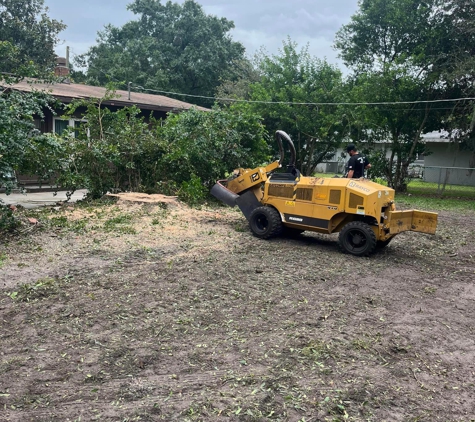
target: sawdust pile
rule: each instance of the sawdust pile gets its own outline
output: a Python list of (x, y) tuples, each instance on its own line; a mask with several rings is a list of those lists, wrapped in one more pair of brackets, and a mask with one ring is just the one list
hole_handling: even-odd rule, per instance
[(132, 202), (146, 204), (164, 204), (182, 208), (182, 204), (178, 200), (176, 196), (168, 196), (160, 194), (148, 194), (144, 193), (128, 192), (129, 193), (108, 194), (104, 197), (118, 198), (118, 203), (127, 202)]

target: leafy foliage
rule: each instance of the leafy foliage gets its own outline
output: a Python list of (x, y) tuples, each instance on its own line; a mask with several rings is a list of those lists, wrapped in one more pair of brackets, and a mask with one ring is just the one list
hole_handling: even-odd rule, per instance
[(0, 187), (4, 186), (9, 190), (12, 186), (10, 178), (15, 171), (24, 169), (26, 167), (32, 172), (36, 172), (42, 165), (43, 155), (34, 154), (35, 146), (49, 142), (51, 135), (41, 133), (35, 126), (34, 118), (40, 119), (44, 118), (44, 109), (51, 108), (55, 101), (47, 93), (34, 91), (27, 93), (14, 90), (4, 81), (4, 87), (0, 94)]
[(57, 183), (71, 190), (81, 187), (88, 188), (90, 197), (99, 198), (107, 192), (132, 191), (152, 193), (157, 192), (175, 195), (190, 203), (197, 203), (207, 196), (208, 187), (231, 169), (242, 166), (253, 166), (269, 158), (269, 150), (264, 138), (265, 130), (258, 117), (249, 111), (216, 109), (210, 112), (205, 112), (194, 109), (178, 114), (172, 114), (164, 121), (145, 121), (138, 108), (130, 107), (113, 111), (103, 106), (103, 102), (114, 97), (114, 93), (110, 90), (102, 100), (87, 100), (74, 103), (67, 112), (67, 116), (75, 116), (83, 109), (83, 121), (79, 127), (70, 130), (58, 139), (55, 148), (50, 143), (50, 167), (58, 174)]
[(9, 72), (16, 73), (18, 69), (33, 62), (41, 72), (51, 71), (54, 67), (55, 57), (54, 48), (58, 41), (58, 34), (67, 27), (62, 22), (49, 18), (47, 14), (48, 9), (44, 7), (44, 0), (0, 0), (0, 44), (8, 42), (13, 48), (7, 56), (3, 56), (0, 65), (0, 72)]
[(178, 192), (178, 198), (190, 205), (197, 205), (203, 202), (207, 195), (207, 189), (203, 185), (200, 178), (193, 174), (192, 173), (190, 181), (183, 181), (180, 189)]
[(255, 83), (260, 81), (260, 73), (248, 59), (237, 60), (233, 65), (234, 71), (230, 79), (224, 80), (218, 88), (216, 94), (217, 99), (221, 99), (218, 101), (225, 104), (230, 102), (224, 99), (237, 99), (250, 100), (251, 84)]
[[(452, 0), (441, 4), (437, 16), (444, 31), (448, 46), (444, 52), (440, 54), (439, 66), (440, 78), (447, 87), (447, 96), (470, 97), (475, 97), (475, 28), (474, 30), (475, 3), (470, 0)], [(475, 167), (475, 108), (472, 102), (457, 102), (443, 120), (445, 130), (449, 132), (450, 138), (454, 140), (460, 148), (471, 153), (471, 167)]]
[(253, 167), (269, 159), (269, 150), (264, 138), (265, 130), (258, 116), (248, 108), (232, 107), (228, 110), (216, 108), (211, 112), (204, 112), (193, 110), (183, 113), (169, 116), (160, 132), (167, 150), (162, 159), (163, 174), (165, 179), (171, 180), (180, 185), (185, 182), (189, 182), (195, 177), (199, 178), (205, 186), (210, 187), (217, 179), (221, 178), (234, 168), (245, 167)]
[[(127, 7), (135, 14), (139, 16), (138, 20), (130, 21), (120, 28), (109, 25), (103, 32), (99, 33), (99, 43), (90, 49), (83, 59), (89, 66), (87, 76), (90, 83), (104, 85), (110, 79), (117, 81), (131, 81), (145, 88), (178, 92), (188, 94), (208, 96), (212, 95), (223, 79), (229, 79), (235, 61), (243, 59), (244, 48), (240, 43), (232, 41), (229, 33), (234, 27), (233, 21), (205, 14), (201, 6), (193, 0), (187, 0), (182, 4), (168, 2), (164, 5), (155, 0), (136, 0)], [(209, 106), (211, 102), (203, 100), (201, 104)]]
[[(44, 110), (52, 107), (54, 100), (47, 94), (36, 91), (25, 93), (13, 90), (12, 85), (24, 77), (47, 73), (52, 70), (55, 60), (54, 48), (58, 33), (66, 27), (62, 23), (51, 19), (47, 15), (43, 0), (0, 0), (0, 70), (1, 74), (0, 79), (0, 188), (5, 188), (8, 194), (15, 185), (15, 171), (28, 168), (29, 171), (42, 173), (41, 169), (45, 155), (34, 155), (35, 144), (44, 144), (50, 141), (52, 136), (41, 134), (36, 128), (34, 118), (41, 120), (44, 116)], [(11, 210), (0, 202), (0, 232), (10, 231), (16, 228), (19, 224)]]
[(0, 200), (0, 233), (10, 232), (19, 226), (19, 221), (15, 217), (12, 210), (7, 206)]
[(82, 187), (89, 189), (90, 196), (94, 198), (100, 197), (109, 191), (142, 191), (144, 170), (153, 157), (149, 152), (151, 148), (157, 148), (154, 136), (137, 107), (128, 107), (113, 111), (108, 108), (104, 107), (102, 103), (114, 97), (113, 92), (108, 92), (104, 98), (97, 100), (86, 100), (73, 103), (68, 109), (65, 117), (76, 116), (79, 111), (83, 110), (83, 121), (79, 126), (66, 132), (59, 143), (58, 155), (56, 159), (56, 163), (59, 175), (57, 182), (62, 186), (72, 190)]
[[(438, 114), (431, 113), (431, 104), (383, 104), (381, 105), (365, 105), (351, 110), (353, 122), (351, 133), (353, 140), (364, 141), (369, 149), (376, 143), (382, 144), (384, 148), (384, 154), (380, 157), (378, 152), (373, 154), (368, 150), (373, 168), (371, 174), (380, 177), (385, 177), (389, 185), (398, 191), (406, 191), (409, 164), (414, 161), (417, 154), (424, 151), (424, 146), (421, 140), (421, 134), (425, 131), (439, 129)], [(383, 70), (364, 73), (354, 77), (352, 89), (350, 95), (354, 102), (396, 102), (405, 101), (409, 98), (422, 101), (436, 97), (437, 92), (430, 84), (425, 86), (425, 81), (411, 74), (410, 70), (387, 65)], [(388, 158), (385, 151), (389, 151)]]
[(428, 48), (436, 42), (434, 25), (430, 25), (433, 14), (433, 9), (437, 0), (429, 0), (421, 2), (420, 0), (362, 0), (359, 5), (359, 11), (351, 17), (351, 21), (337, 32), (335, 40), (335, 46), (340, 52), (341, 57), (348, 66), (363, 71), (374, 70), (392, 64), (402, 64), (406, 65), (408, 61), (412, 63), (425, 65), (424, 61), (429, 53)]
[[(361, 0), (359, 11), (352, 17), (351, 22), (340, 29), (336, 37), (335, 46), (340, 50), (342, 59), (355, 71), (355, 85), (354, 98), (358, 101), (368, 98), (381, 101), (420, 101), (466, 97), (474, 97), (475, 53), (475, 32), (474, 28), (475, 2), (468, 0), (428, 0), (421, 2), (417, 0)], [(358, 109), (358, 127), (366, 133), (363, 138), (376, 138), (386, 132), (386, 139), (392, 141), (392, 151), (385, 170), (391, 185), (401, 191), (405, 190), (408, 166), (420, 148), (420, 133), (445, 129), (461, 148), (471, 151), (475, 162), (475, 111), (472, 102), (447, 102), (448, 108), (423, 105), (412, 105)]]
[[(440, 4), (439, 0), (430, 0), (423, 2), (412, 0), (362, 0), (357, 14), (353, 16), (351, 22), (341, 28), (336, 37), (335, 45), (341, 52), (341, 57), (354, 71), (351, 95), (354, 102), (384, 102), (427, 101), (442, 98), (448, 93), (444, 92), (440, 77), (441, 63), (450, 43), (437, 11)], [(421, 134), (442, 128), (443, 113), (427, 103), (411, 104), (371, 106), (360, 107), (353, 112), (354, 120), (353, 135), (358, 140), (371, 141), (390, 141), (391, 153), (389, 158), (384, 160), (385, 166), (384, 173), (390, 185), (398, 191), (405, 191), (407, 186), (408, 165), (415, 159), (417, 152), (421, 152)]]
[[(332, 155), (345, 137), (347, 128), (343, 108), (335, 106), (308, 105), (304, 103), (328, 103), (339, 102), (344, 98), (345, 92), (341, 72), (335, 67), (322, 60), (310, 56), (306, 47), (297, 52), (297, 44), (288, 39), (283, 45), (280, 55), (268, 56), (262, 52), (258, 58), (258, 68), (261, 74), (261, 80), (251, 85), (251, 96), (253, 100), (273, 102), (272, 104), (254, 104), (254, 109), (264, 117), (267, 128), (272, 130), (281, 129), (289, 133), (296, 144), (297, 154), (297, 166), (306, 175), (314, 174), (317, 164)], [(282, 104), (291, 102), (305, 104)]]

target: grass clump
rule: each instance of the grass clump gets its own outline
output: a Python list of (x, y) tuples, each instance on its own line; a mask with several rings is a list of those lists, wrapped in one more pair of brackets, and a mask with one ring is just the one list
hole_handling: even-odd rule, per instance
[(29, 302), (37, 299), (46, 298), (50, 296), (54, 295), (58, 293), (60, 288), (59, 284), (55, 279), (47, 277), (40, 279), (33, 283), (20, 285), (17, 291), (12, 292), (7, 295), (11, 298), (16, 301), (23, 302)]
[(50, 219), (50, 226), (56, 228), (66, 229), (74, 232), (78, 234), (86, 232), (87, 225), (88, 221), (87, 219), (74, 220), (70, 220), (65, 216), (60, 216), (58, 217), (54, 217)]
[(5, 263), (7, 259), (8, 258), (6, 254), (2, 253), (0, 253), (0, 269), (2, 268)]
[(137, 234), (136, 230), (130, 224), (132, 223), (133, 219), (132, 215), (128, 214), (121, 214), (109, 219), (104, 222), (103, 229), (107, 232), (113, 232), (123, 234)]

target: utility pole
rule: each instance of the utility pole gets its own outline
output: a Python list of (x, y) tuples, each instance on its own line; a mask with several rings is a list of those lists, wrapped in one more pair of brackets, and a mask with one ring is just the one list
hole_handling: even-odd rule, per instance
[(66, 66), (68, 69), (69, 71), (70, 55), (70, 48), (68, 45), (66, 48)]

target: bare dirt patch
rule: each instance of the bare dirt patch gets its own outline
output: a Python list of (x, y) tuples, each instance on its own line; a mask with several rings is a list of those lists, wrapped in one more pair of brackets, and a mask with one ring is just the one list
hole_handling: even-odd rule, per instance
[(441, 212), (437, 236), (402, 233), (388, 247), (370, 258), (357, 258), (339, 253), (335, 236), (306, 234), (296, 239), (258, 240), (252, 236), (241, 213), (226, 208), (193, 210), (184, 206), (160, 205), (123, 201), (98, 207), (66, 207), (36, 216), (44, 229), (4, 244), (0, 253), (0, 419), (7, 421), (72, 421), (76, 420), (129, 421), (179, 420), (288, 421), (475, 421), (475, 281), (475, 215)]

